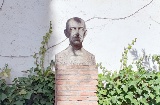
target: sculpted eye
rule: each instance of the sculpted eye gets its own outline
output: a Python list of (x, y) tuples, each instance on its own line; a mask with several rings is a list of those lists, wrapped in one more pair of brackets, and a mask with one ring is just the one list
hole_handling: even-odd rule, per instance
[(70, 30), (76, 30), (76, 27), (71, 27)]
[(82, 27), (77, 28), (80, 30), (84, 30), (84, 28)]

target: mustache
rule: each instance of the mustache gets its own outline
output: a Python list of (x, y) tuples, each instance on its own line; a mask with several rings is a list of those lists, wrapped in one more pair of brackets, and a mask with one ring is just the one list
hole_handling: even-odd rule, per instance
[(73, 35), (75, 36), (79, 37), (79, 35), (81, 34), (77, 33)]
[(81, 37), (77, 36), (72, 37), (73, 41), (74, 40), (80, 41), (81, 39)]
[(74, 37), (71, 39), (76, 40), (80, 40), (82, 38), (78, 37)]

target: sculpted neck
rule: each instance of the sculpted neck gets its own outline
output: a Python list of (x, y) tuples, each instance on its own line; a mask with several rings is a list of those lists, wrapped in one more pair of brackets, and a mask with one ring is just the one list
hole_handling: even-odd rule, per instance
[(83, 55), (83, 50), (82, 46), (71, 46), (70, 44), (69, 49), (72, 53), (74, 56), (79, 56)]
[(71, 42), (70, 46), (71, 46), (73, 50), (80, 50), (82, 48), (82, 44), (80, 45), (73, 45)]

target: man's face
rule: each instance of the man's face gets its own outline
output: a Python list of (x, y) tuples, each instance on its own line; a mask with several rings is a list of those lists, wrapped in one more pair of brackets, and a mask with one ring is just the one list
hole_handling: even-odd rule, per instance
[(81, 23), (79, 23), (72, 19), (73, 20), (70, 20), (68, 24), (68, 28), (67, 32), (69, 37), (70, 44), (73, 45), (82, 45), (83, 40), (85, 36), (86, 29), (85, 28), (85, 24), (82, 20)]

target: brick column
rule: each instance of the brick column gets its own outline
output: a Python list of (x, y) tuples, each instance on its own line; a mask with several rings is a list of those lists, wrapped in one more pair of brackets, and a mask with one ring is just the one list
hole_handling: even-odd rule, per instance
[(96, 93), (97, 87), (95, 86), (99, 83), (97, 81), (98, 75), (98, 70), (96, 66), (94, 65), (69, 65), (71, 66), (65, 65), (56, 65), (56, 101), (56, 105), (98, 105)]

